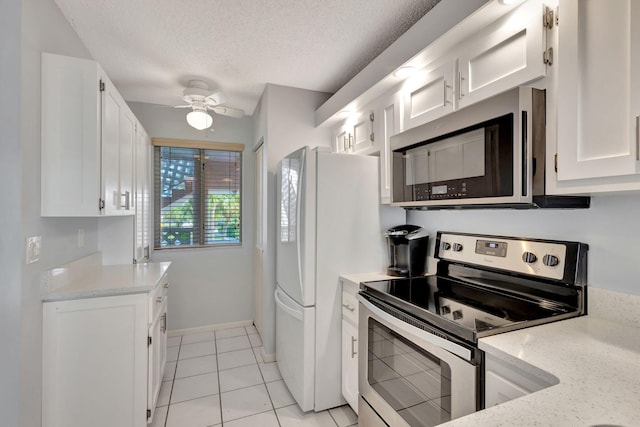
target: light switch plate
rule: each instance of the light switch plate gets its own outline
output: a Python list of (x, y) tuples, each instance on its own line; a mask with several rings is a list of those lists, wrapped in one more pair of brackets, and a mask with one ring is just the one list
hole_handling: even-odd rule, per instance
[(40, 260), (41, 244), (41, 236), (32, 236), (27, 238), (26, 243), (26, 264), (34, 263)]

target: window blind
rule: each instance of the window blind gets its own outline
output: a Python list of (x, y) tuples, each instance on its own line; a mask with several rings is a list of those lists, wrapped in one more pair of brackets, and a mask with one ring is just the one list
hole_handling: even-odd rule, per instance
[(237, 244), (241, 243), (241, 196), (242, 184), (241, 179), (242, 151), (165, 146), (155, 146), (155, 204), (156, 210), (154, 248), (169, 248)]

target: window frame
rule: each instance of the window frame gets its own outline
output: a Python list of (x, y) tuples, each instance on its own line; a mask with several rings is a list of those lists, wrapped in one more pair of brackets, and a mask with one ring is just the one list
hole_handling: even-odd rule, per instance
[[(244, 200), (244, 144), (232, 143), (162, 138), (152, 138), (153, 152), (153, 186), (154, 190), (153, 199), (154, 207), (153, 230), (153, 251), (159, 251), (179, 249), (206, 249), (230, 247), (239, 247), (243, 245), (244, 231), (243, 210)], [(161, 159), (160, 151), (162, 147), (191, 149), (198, 150), (200, 159), (204, 156), (205, 151), (212, 150), (238, 153), (240, 166), (238, 186), (239, 198), (239, 233), (237, 242), (228, 242), (222, 241), (217, 243), (207, 244), (168, 246), (161, 246), (161, 210), (160, 206), (162, 198), (160, 176), (159, 172)], [(199, 195), (200, 212), (198, 216), (200, 220), (197, 226), (200, 230), (201, 242), (205, 239), (204, 225), (205, 221), (204, 208), (206, 196), (203, 187)], [(203, 176), (196, 177), (194, 172), (194, 180), (203, 182)], [(202, 159), (198, 174), (202, 174)]]

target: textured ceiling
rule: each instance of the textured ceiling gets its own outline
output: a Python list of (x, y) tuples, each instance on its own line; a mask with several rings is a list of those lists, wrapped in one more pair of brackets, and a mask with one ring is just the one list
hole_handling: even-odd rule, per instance
[(195, 78), (207, 81), (212, 88), (221, 89), (228, 97), (227, 106), (244, 109), (247, 114), (252, 114), (266, 83), (270, 83), (326, 92), (335, 92), (434, 6), (439, 0), (135, 0), (55, 0), (94, 58), (100, 63), (126, 100), (168, 105), (181, 104), (182, 91), (188, 80)]

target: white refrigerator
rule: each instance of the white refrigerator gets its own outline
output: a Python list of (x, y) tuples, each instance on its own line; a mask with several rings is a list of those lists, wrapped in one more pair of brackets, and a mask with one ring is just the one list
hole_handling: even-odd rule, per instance
[[(303, 411), (319, 411), (346, 403), (341, 394), (341, 288), (338, 275), (345, 274), (382, 271), (385, 264), (383, 232), (380, 218), (378, 157), (331, 153), (320, 148), (305, 147), (290, 154), (280, 162), (277, 175), (278, 197), (276, 271), (276, 359), (284, 381)], [(404, 211), (395, 208), (395, 219), (404, 221)]]

